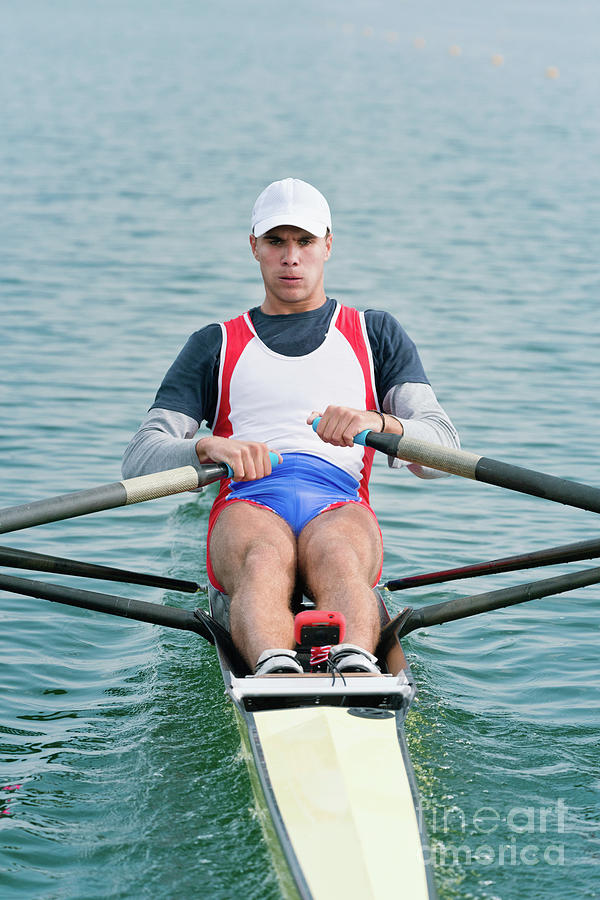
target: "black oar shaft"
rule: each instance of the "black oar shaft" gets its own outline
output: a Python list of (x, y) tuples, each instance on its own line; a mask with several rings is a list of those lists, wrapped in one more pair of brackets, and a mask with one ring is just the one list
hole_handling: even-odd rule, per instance
[(65, 587), (17, 577), (0, 575), (0, 589), (14, 593), (21, 594), (77, 607), (183, 630), (198, 631), (193, 612), (176, 608), (118, 596)]
[(234, 644), (228, 631), (201, 609), (191, 611), (118, 596), (65, 587), (22, 578), (0, 575), (0, 589), (21, 595), (30, 596), (72, 606), (144, 622), (192, 632), (201, 636), (212, 644), (218, 643), (236, 663), (242, 672), (247, 670), (247, 665)]
[(411, 611), (398, 636), (401, 637), (419, 628), (437, 625), (545, 597), (578, 589), (587, 586), (600, 583), (600, 566), (590, 569), (538, 581), (469, 597), (458, 598)]
[(600, 513), (600, 489), (481, 456), (457, 449), (444, 447), (403, 436), (370, 432), (365, 437), (366, 445), (397, 458), (441, 471), (490, 484), (590, 511)]
[(89, 489), (0, 510), (0, 533), (4, 533), (144, 501), (196, 489), (224, 477), (227, 473), (227, 466), (222, 462), (197, 467), (188, 466), (112, 483)]
[(170, 590), (194, 593), (200, 589), (198, 584), (194, 582), (146, 573), (140, 573), (132, 571), (68, 559), (19, 549), (0, 546), (0, 565), (31, 570), (48, 572), (58, 574), (149, 586)]
[(435, 572), (403, 577), (388, 581), (384, 586), (391, 591), (398, 591), (416, 587), (442, 583), (450, 581), (496, 573), (501, 573), (591, 559), (600, 555), (600, 540), (578, 542), (518, 555)]
[(596, 513), (600, 513), (600, 489), (590, 486), (483, 457), (477, 463), (475, 471), (475, 480), (502, 487), (506, 487), (516, 491)]

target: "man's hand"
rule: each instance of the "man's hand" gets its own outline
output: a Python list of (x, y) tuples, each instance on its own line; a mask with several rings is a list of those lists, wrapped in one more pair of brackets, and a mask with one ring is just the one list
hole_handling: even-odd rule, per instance
[[(353, 446), (353, 437), (366, 429), (380, 433), (383, 429), (383, 423), (381, 415), (377, 412), (361, 410), (338, 406), (328, 406), (322, 414), (314, 410), (307, 420), (307, 424), (311, 424), (321, 414), (321, 419), (316, 432), (322, 440), (336, 446)], [(401, 429), (400, 423), (395, 419), (388, 417), (388, 421)]]
[[(200, 463), (215, 462), (226, 462), (234, 472), (233, 481), (250, 481), (259, 479), (270, 475), (272, 470), (268, 447), (265, 443), (240, 441), (224, 437), (210, 436), (199, 440), (196, 444), (196, 452)], [(282, 459), (281, 454), (277, 454), (281, 463)]]

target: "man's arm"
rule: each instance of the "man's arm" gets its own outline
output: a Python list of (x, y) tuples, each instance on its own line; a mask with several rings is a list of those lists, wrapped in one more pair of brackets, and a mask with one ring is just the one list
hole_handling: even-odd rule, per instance
[(225, 462), (231, 466), (235, 481), (248, 481), (265, 477), (272, 472), (268, 446), (258, 442), (242, 442), (228, 438), (208, 436), (193, 441), (200, 425), (192, 418), (182, 413), (160, 408), (152, 408), (125, 450), (122, 463), (122, 474), (125, 479), (189, 465), (196, 467), (207, 462)]
[[(213, 421), (215, 415), (218, 389), (218, 373), (222, 339), (220, 325), (213, 324), (200, 329), (191, 336), (166, 374), (158, 391), (152, 407), (126, 449), (123, 457), (122, 470), (124, 477), (128, 478), (187, 465), (195, 466), (208, 460), (205, 454), (199, 457), (196, 447), (201, 443), (194, 440), (202, 421)], [(211, 461), (223, 461), (219, 458)]]
[[(336, 446), (352, 446), (354, 436), (364, 430), (402, 435), (406, 434), (412, 438), (448, 447), (460, 448), (459, 437), (449, 418), (438, 402), (429, 384), (406, 383), (394, 387), (387, 393), (382, 406), (384, 415), (372, 410), (361, 410), (338, 406), (328, 406), (323, 412), (313, 411), (307, 420), (310, 425), (317, 416), (321, 418), (317, 431), (321, 439)], [(446, 473), (426, 467), (389, 458), (389, 466), (395, 468), (406, 466), (418, 477), (428, 479), (445, 477)]]
[(218, 369), (222, 341), (220, 325), (209, 325), (191, 335), (165, 376), (158, 391), (153, 405), (127, 447), (122, 462), (122, 472), (125, 479), (188, 465), (197, 466), (199, 462), (196, 452), (196, 443), (193, 439), (203, 421), (211, 419), (215, 415)]

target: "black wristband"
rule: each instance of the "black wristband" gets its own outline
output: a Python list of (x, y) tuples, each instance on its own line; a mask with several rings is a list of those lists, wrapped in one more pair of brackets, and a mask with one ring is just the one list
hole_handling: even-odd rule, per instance
[(381, 433), (383, 433), (385, 430), (386, 425), (385, 420), (384, 414), (377, 410), (373, 409), (374, 410), (368, 410), (369, 412), (373, 412), (379, 415), (381, 419), (382, 423)]

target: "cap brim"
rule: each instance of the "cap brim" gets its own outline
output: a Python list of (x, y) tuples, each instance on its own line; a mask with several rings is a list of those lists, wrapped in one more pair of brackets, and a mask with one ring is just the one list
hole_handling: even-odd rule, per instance
[(289, 216), (279, 215), (265, 219), (255, 224), (253, 228), (253, 233), (257, 238), (274, 228), (285, 225), (299, 227), (317, 237), (324, 237), (329, 226), (325, 223), (321, 222), (298, 215), (290, 214)]

